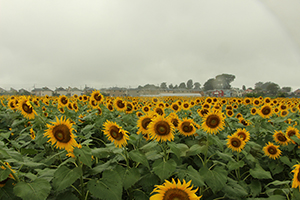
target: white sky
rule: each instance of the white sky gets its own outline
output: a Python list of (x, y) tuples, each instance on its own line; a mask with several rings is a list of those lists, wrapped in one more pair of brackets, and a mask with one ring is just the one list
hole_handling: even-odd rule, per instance
[(18, 89), (23, 88), (32, 90), (33, 86), (54, 88), (67, 86), (82, 88), (86, 85), (90, 87), (98, 88), (115, 86), (124, 87), (152, 84), (159, 85), (163, 82), (175, 85), (190, 79), (203, 85), (207, 80), (223, 73), (233, 74), (237, 77), (232, 84), (233, 87), (254, 87), (255, 83), (260, 81), (264, 82), (271, 81), (283, 86), (290, 86), (294, 90), (300, 88), (299, 76), (300, 72), (300, 2), (296, 0), (225, 0), (125, 0), (91, 0), (87, 1), (77, 0), (0, 0), (0, 87), (7, 89), (11, 87)]

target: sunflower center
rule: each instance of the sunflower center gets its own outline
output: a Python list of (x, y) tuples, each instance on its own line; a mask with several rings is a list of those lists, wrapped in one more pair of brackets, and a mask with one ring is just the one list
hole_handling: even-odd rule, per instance
[(295, 131), (291, 130), (286, 134), (290, 137), (293, 136), (297, 133)]
[(66, 103), (67, 105), (68, 101), (66, 97), (62, 97), (61, 99), (61, 103), (65, 105)]
[(240, 147), (241, 145), (241, 141), (237, 138), (232, 138), (231, 143), (232, 146), (236, 148)]
[(263, 115), (268, 115), (272, 112), (271, 111), (270, 107), (266, 106), (267, 107), (263, 107), (261, 111)]
[(156, 124), (155, 132), (159, 135), (168, 135), (170, 132), (170, 126), (167, 122), (163, 121), (161, 121)]
[(163, 115), (164, 114), (162, 109), (161, 108), (157, 108), (156, 111), (156, 113), (160, 114), (158, 115)]
[(282, 142), (288, 141), (287, 140), (287, 138), (281, 133), (279, 133), (277, 137), (278, 140)]
[(299, 169), (297, 177), (297, 179), (300, 183), (300, 169)]
[(32, 113), (32, 107), (29, 106), (25, 103), (23, 103), (22, 106), (23, 111), (29, 114)]
[(111, 127), (110, 133), (111, 137), (112, 137), (116, 140), (121, 140), (123, 138), (123, 134), (120, 130), (119, 128), (112, 126), (114, 127)]
[(173, 188), (168, 190), (164, 193), (163, 200), (188, 200), (190, 199), (188, 194), (183, 190), (177, 188)]
[(125, 104), (120, 100), (118, 101), (117, 102), (117, 106), (120, 108), (124, 108), (125, 106)]
[(210, 128), (214, 128), (218, 127), (218, 126), (220, 123), (220, 119), (217, 115), (213, 114), (209, 116), (208, 116), (206, 121), (206, 125)]
[(171, 120), (171, 121), (174, 126), (177, 127), (178, 127), (179, 122), (178, 119), (174, 118)]
[(53, 128), (53, 134), (57, 141), (64, 143), (68, 143), (71, 139), (71, 135), (70, 130), (66, 125), (62, 124), (58, 125)]
[(273, 146), (271, 146), (268, 148), (268, 152), (273, 155), (275, 155), (277, 152), (277, 148)]
[(240, 133), (236, 134), (244, 140), (246, 139), (246, 134), (243, 132), (238, 132)]
[(147, 118), (143, 119), (141, 124), (144, 129), (147, 130), (147, 128), (149, 124), (151, 121), (151, 119), (150, 118)]
[(94, 96), (94, 99), (97, 101), (101, 101), (102, 98), (100, 94), (96, 93)]
[(179, 109), (178, 105), (174, 105), (172, 106), (175, 111)]
[(193, 127), (191, 126), (189, 122), (183, 122), (182, 125), (182, 129), (183, 131), (188, 133), (193, 131)]

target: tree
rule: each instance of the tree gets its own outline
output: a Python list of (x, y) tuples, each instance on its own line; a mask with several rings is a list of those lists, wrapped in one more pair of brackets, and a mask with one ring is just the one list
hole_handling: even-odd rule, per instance
[(169, 89), (174, 89), (174, 88), (173, 84), (171, 84), (167, 87), (169, 87)]
[(246, 91), (244, 90), (246, 90), (246, 86), (244, 84), (242, 87), (242, 90)]
[(192, 89), (193, 87), (193, 83), (192, 79), (190, 79), (188, 80), (186, 85), (187, 89)]
[(166, 82), (162, 82), (160, 85), (160, 88), (163, 89), (167, 89), (168, 88)]
[(274, 83), (270, 83), (268, 84), (266, 89), (269, 94), (275, 96), (279, 90), (280, 88), (278, 84)]
[(215, 80), (216, 84), (216, 89), (230, 89), (231, 87), (230, 83), (234, 81), (235, 77), (235, 75), (227, 74), (220, 74), (222, 75), (218, 75), (215, 77), (216, 81)]
[(208, 80), (204, 83), (203, 87), (204, 85), (204, 91), (212, 90), (215, 89), (214, 86), (215, 79), (213, 78), (212, 78)]
[(286, 93), (287, 93), (291, 92), (292, 88), (290, 87), (282, 87), (281, 90)]
[(186, 84), (183, 82), (179, 84), (178, 88), (182, 89), (186, 89)]
[(195, 82), (194, 85), (194, 89), (196, 90), (200, 90), (200, 88), (201, 84), (199, 82)]

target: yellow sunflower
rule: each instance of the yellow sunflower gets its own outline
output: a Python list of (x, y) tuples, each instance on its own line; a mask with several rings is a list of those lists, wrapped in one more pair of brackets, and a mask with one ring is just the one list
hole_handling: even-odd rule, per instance
[(239, 128), (238, 128), (236, 132), (233, 134), (243, 139), (244, 142), (248, 142), (250, 139), (250, 134), (247, 130)]
[(183, 118), (185, 119), (182, 119), (178, 125), (179, 132), (183, 135), (185, 136), (189, 136), (194, 135), (196, 131), (196, 127), (199, 128), (195, 122), (191, 119)]
[(277, 149), (279, 148), (279, 145), (274, 145), (273, 143), (269, 142), (267, 143), (269, 144), (265, 144), (267, 145), (263, 147), (263, 152), (264, 150), (265, 155), (269, 156), (269, 158), (271, 158), (275, 160), (276, 158), (280, 157), (281, 153), (281, 150)]
[(150, 123), (148, 128), (151, 139), (155, 139), (159, 142), (160, 141), (170, 141), (174, 139), (174, 130), (175, 128), (170, 119), (159, 115), (155, 118)]
[(191, 181), (187, 182), (187, 184), (185, 180), (183, 180), (182, 184), (179, 178), (177, 183), (173, 178), (171, 183), (167, 180), (161, 185), (155, 185), (156, 188), (150, 193), (156, 193), (150, 197), (150, 200), (199, 200), (203, 196), (198, 197), (196, 194), (198, 188), (197, 188), (193, 190), (193, 185), (191, 185)]
[(281, 145), (288, 145), (288, 144), (290, 140), (291, 139), (287, 138), (285, 134), (281, 131), (275, 131), (273, 135), (274, 140)]
[(233, 117), (234, 113), (234, 111), (232, 110), (226, 110), (226, 115), (229, 117)]
[(180, 122), (180, 120), (178, 116), (175, 112), (173, 112), (169, 114), (168, 117), (171, 121), (171, 123), (175, 126), (173, 127), (178, 128), (178, 126)]
[(227, 137), (228, 138), (227, 141), (227, 147), (233, 150), (234, 151), (240, 152), (244, 147), (246, 143), (245, 142), (243, 139), (235, 134), (230, 136), (229, 134)]
[(286, 130), (286, 136), (289, 140), (290, 139), (290, 140), (293, 144), (297, 144), (294, 142), (295, 141), (291, 139), (291, 137), (295, 135), (299, 138), (300, 137), (299, 132), (300, 131), (296, 128), (292, 126), (289, 126)]
[(118, 125), (116, 124), (118, 123), (112, 122), (107, 120), (104, 124), (104, 133), (108, 138), (111, 142), (114, 142), (115, 146), (120, 148), (127, 145), (127, 140), (129, 139), (128, 132)]
[(177, 104), (179, 103), (175, 102), (173, 103), (172, 103), (170, 107), (171, 107), (171, 109), (175, 112), (177, 112), (181, 110), (181, 107)]
[(143, 133), (141, 134), (146, 134), (148, 131), (148, 126), (152, 120), (153, 117), (150, 112), (148, 115), (148, 113), (144, 115), (143, 115), (140, 117), (139, 118), (137, 122), (137, 126), (139, 129), (137, 133), (138, 134)]
[[(0, 188), (5, 186), (6, 182), (10, 179), (14, 179), (15, 180), (14, 176), (11, 174), (13, 173), (9, 174), (9, 176), (5, 179), (1, 181), (0, 182)], [(16, 172), (12, 169), (11, 168), (10, 164), (7, 162), (3, 162), (5, 166), (1, 166), (1, 169), (5, 170), (5, 169), (9, 168), (11, 172), (15, 173)]]
[(263, 118), (270, 118), (272, 115), (274, 111), (273, 112), (272, 106), (271, 106), (267, 104), (263, 106), (262, 106), (259, 111), (258, 114)]
[(225, 125), (225, 121), (224, 123), (225, 117), (222, 112), (216, 111), (218, 110), (212, 110), (214, 111), (210, 111), (203, 117), (202, 122), (202, 129), (208, 133), (215, 134), (224, 129)]
[(299, 187), (299, 192), (300, 190), (300, 172), (299, 174), (300, 170), (300, 164), (297, 164), (293, 166), (294, 169), (290, 172), (293, 173), (294, 173), (292, 183), (292, 188), (296, 188)]
[(121, 111), (126, 111), (127, 107), (126, 108), (126, 103), (122, 98), (118, 97), (113, 101), (113, 104), (116, 109), (116, 110)]
[(72, 124), (68, 118), (67, 120), (62, 117), (59, 120), (57, 116), (56, 118), (56, 122), (52, 122), (53, 125), (47, 124), (48, 129), (46, 131), (44, 134), (44, 136), (49, 138), (51, 138), (47, 141), (53, 143), (51, 144), (56, 146), (54, 147), (61, 149), (65, 149), (68, 151), (72, 151), (74, 147), (78, 145), (75, 139), (76, 136), (72, 133), (74, 129), (73, 127), (72, 129)]
[(23, 97), (19, 99), (18, 106), (18, 110), (21, 111), (22, 115), (27, 118), (30, 119), (34, 119), (37, 114), (35, 110), (33, 108), (29, 101), (26, 97)]
[(102, 102), (103, 100), (104, 102), (104, 98), (103, 95), (99, 92), (101, 91), (96, 90), (94, 91), (93, 91), (91, 95), (91, 99), (93, 99), (98, 102), (98, 104)]
[(66, 106), (67, 106), (67, 105), (69, 101), (69, 100), (65, 95), (61, 95), (60, 97), (59, 95), (58, 101), (59, 105), (63, 107)]
[(257, 112), (257, 108), (253, 107), (252, 107), (250, 112), (252, 116), (253, 115), (256, 115), (258, 111)]
[(35, 133), (35, 132), (32, 127), (30, 130), (30, 136), (32, 140), (34, 140), (36, 136)]

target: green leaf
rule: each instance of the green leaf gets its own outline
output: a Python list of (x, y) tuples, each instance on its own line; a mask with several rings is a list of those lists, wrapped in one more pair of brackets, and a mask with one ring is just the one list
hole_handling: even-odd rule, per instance
[(74, 148), (73, 153), (74, 151), (74, 154), (81, 162), (90, 167), (91, 167), (92, 163), (92, 153), (90, 148), (86, 146), (82, 146), (82, 148)]
[(148, 168), (150, 169), (150, 167), (147, 159), (145, 155), (146, 154), (144, 154), (138, 150), (133, 150), (129, 152), (129, 157), (134, 161), (138, 163), (140, 163), (144, 165)]
[(222, 159), (226, 161), (229, 161), (234, 162), (235, 161), (232, 157), (232, 153), (222, 153), (219, 151), (217, 151), (217, 155)]
[(208, 151), (208, 146), (206, 145), (202, 145), (202, 146), (198, 144), (193, 144), (195, 145), (191, 146), (189, 150), (187, 151), (186, 156), (191, 156), (196, 155), (201, 153), (206, 154), (204, 153)]
[(150, 142), (149, 142), (144, 145), (145, 146), (140, 147), (141, 150), (146, 151), (146, 152), (151, 150), (158, 146), (158, 142), (155, 140)]
[(42, 170), (40, 169), (35, 169), (36, 172), (37, 170), (39, 177), (40, 178), (41, 178), (45, 179), (50, 182), (54, 177), (54, 172), (55, 174), (56, 169), (55, 169), (46, 168)]
[(90, 131), (94, 126), (94, 124), (89, 124), (85, 126), (81, 131), (83, 134), (87, 134), (89, 131), (90, 133)]
[(61, 193), (55, 197), (57, 198), (55, 199), (66, 200), (79, 200), (79, 198), (75, 195), (69, 191), (65, 191), (67, 192)]
[(290, 160), (287, 156), (281, 156), (280, 159), (280, 161), (289, 166), (290, 167), (294, 166), (293, 165), (293, 162), (292, 164)]
[(43, 179), (35, 179), (34, 181), (30, 183), (23, 182), (18, 182), (15, 186), (13, 190), (15, 194), (16, 195), (24, 200), (43, 200), (47, 198), (50, 193), (51, 187), (50, 183), (47, 180)]
[(93, 154), (96, 158), (97, 157), (101, 159), (104, 158), (108, 158), (112, 152), (108, 149), (106, 148), (94, 148), (96, 149), (91, 149), (92, 156)]
[(106, 170), (110, 170), (114, 168), (116, 166), (111, 164), (115, 163), (111, 160), (110, 160), (108, 161), (107, 162), (103, 164), (99, 164), (93, 168), (91, 170), (91, 174), (95, 175), (96, 174), (100, 173)]
[(38, 153), (38, 151), (34, 149), (29, 149), (21, 148), (20, 151), (21, 149), (21, 154), (24, 155), (25, 154), (34, 155)]
[(229, 161), (227, 164), (228, 171), (230, 171), (240, 168), (241, 168), (246, 164), (241, 160), (237, 162), (235, 161)]
[(177, 175), (180, 176), (180, 179), (186, 179), (184, 180), (188, 181), (192, 180), (192, 184), (198, 187), (204, 186), (205, 185), (203, 177), (200, 174), (200, 173), (191, 166), (188, 166), (188, 168), (183, 170), (180, 170), (180, 173)]
[(5, 168), (6, 169), (2, 169), (0, 165), (0, 182), (6, 179), (7, 179), (7, 178), (11, 172), (10, 170)]
[(168, 145), (174, 154), (179, 158), (186, 155), (186, 153), (189, 148), (186, 144), (179, 143), (177, 144), (174, 142), (169, 142)]
[(149, 200), (149, 196), (144, 192), (140, 190), (136, 190), (133, 192), (134, 200)]
[(72, 184), (82, 175), (82, 171), (80, 167), (77, 167), (73, 169), (70, 169), (65, 166), (62, 166), (58, 168), (54, 174), (53, 185), (54, 188), (58, 191), (60, 191), (68, 187)]
[(228, 179), (228, 183), (224, 186), (222, 190), (228, 198), (235, 199), (240, 199), (245, 198), (248, 194), (246, 190), (240, 185), (235, 181), (231, 179)]
[(200, 176), (201, 175), (204, 177), (205, 181), (210, 188), (212, 189), (213, 193), (215, 193), (223, 189), (227, 181), (227, 172), (225, 169), (218, 167), (213, 168), (212, 170), (208, 170), (206, 167), (202, 167), (199, 172), (200, 172)]
[(117, 200), (121, 200), (122, 198), (122, 182), (121, 178), (117, 172), (115, 171), (104, 171), (103, 174), (102, 179), (98, 180), (94, 179), (90, 180), (87, 184), (87, 187), (91, 194), (97, 198), (104, 200), (113, 200), (111, 199)]
[(14, 184), (14, 180), (10, 179), (5, 183), (6, 184), (2, 187), (0, 187), (0, 199), (3, 200), (9, 200), (7, 199), (12, 200), (17, 199), (19, 200), (20, 198), (16, 196), (15, 195), (13, 191), (14, 187), (13, 182)]
[(252, 195), (254, 197), (258, 196), (261, 192), (262, 187), (261, 186), (261, 182), (255, 179), (253, 179), (249, 185), (250, 190), (251, 190), (250, 192)]
[(250, 169), (250, 173), (252, 177), (259, 179), (272, 179), (272, 177), (269, 171), (266, 171), (258, 165), (255, 165), (257, 166), (253, 169)]
[(124, 180), (123, 185), (125, 190), (126, 190), (132, 186), (139, 180), (140, 176), (139, 170), (136, 168), (131, 168), (129, 169), (127, 168), (124, 175), (123, 180)]
[(290, 185), (288, 184), (292, 181), (287, 180), (289, 181), (282, 181), (276, 180), (266, 185), (265, 187), (268, 187), (270, 185), (278, 186), (279, 185)]
[(162, 181), (170, 177), (173, 172), (175, 171), (176, 167), (177, 166), (175, 161), (172, 159), (170, 159), (166, 161), (162, 160), (156, 160), (153, 164), (153, 170), (154, 172), (160, 179)]

